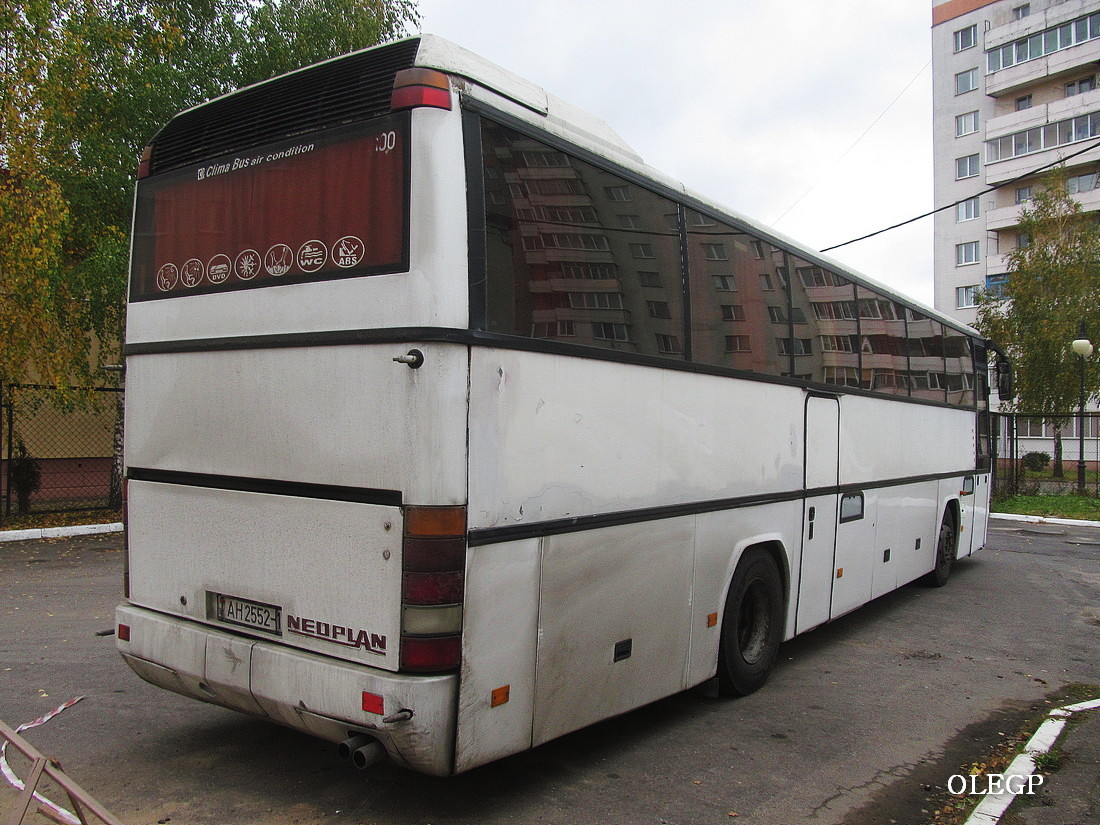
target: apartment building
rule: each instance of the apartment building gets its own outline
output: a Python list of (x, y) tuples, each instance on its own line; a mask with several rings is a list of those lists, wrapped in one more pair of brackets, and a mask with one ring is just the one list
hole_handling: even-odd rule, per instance
[(1028, 173), (1066, 157), (1069, 189), (1087, 210), (1100, 211), (1100, 147), (1069, 158), (1100, 139), (1100, 0), (933, 0), (933, 67), (935, 204), (959, 203), (935, 216), (935, 308), (971, 324), (976, 319), (975, 296), (980, 289), (1001, 290), (1007, 278), (1007, 252), (1028, 241), (1018, 230), (1019, 212), (1035, 191), (1041, 176)]

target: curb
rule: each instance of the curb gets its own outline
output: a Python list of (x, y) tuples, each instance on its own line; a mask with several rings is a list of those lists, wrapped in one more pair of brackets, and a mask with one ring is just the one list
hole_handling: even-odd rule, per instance
[[(1016, 757), (1003, 774), (1003, 781), (1006, 789), (999, 792), (986, 794), (967, 820), (964, 825), (996, 825), (1019, 793), (1006, 790), (1011, 785), (1009, 779), (1018, 777), (1022, 780), (1031, 777), (1035, 772), (1034, 756), (1047, 753), (1053, 747), (1071, 715), (1077, 712), (1100, 709), (1100, 699), (1052, 709), (1048, 714), (1048, 719), (1044, 721), (1025, 746), (1024, 751)], [(1022, 783), (1016, 786), (1022, 790)]]
[(989, 513), (989, 518), (1030, 523), (1035, 524), (1048, 524), (1064, 526), (1093, 527), (1100, 527), (1100, 521), (1066, 519), (1016, 514)]
[(0, 543), (5, 542), (88, 535), (122, 532), (124, 524), (118, 523), (82, 525), (63, 527), (0, 531)]

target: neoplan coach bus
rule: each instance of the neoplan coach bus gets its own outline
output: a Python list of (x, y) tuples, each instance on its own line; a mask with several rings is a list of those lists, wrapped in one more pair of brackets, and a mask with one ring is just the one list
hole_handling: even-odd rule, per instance
[(176, 116), (143, 155), (136, 197), (127, 337), (126, 447), (128, 506), (126, 603), (118, 608), (118, 649), (141, 678), (179, 693), (263, 717), (335, 742), (361, 766), (383, 757), (430, 775), (459, 773), (712, 679), (729, 695), (754, 691), (766, 680), (780, 643), (921, 576), (944, 584), (955, 560), (983, 546), (989, 498), (988, 344), (972, 330), (708, 200), (649, 168), (605, 124), (446, 41), (425, 35), (354, 53), (232, 93)]

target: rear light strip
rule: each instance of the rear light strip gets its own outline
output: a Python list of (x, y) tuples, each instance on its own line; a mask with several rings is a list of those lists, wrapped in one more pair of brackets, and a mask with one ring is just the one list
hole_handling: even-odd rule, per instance
[(455, 670), (461, 662), (461, 639), (466, 553), (466, 507), (406, 506), (404, 510), (402, 604), (402, 623), (400, 665), (403, 672), (435, 673)]

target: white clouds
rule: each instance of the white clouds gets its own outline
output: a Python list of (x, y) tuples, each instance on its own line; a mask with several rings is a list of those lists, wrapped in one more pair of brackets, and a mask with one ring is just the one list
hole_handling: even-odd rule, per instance
[[(761, 221), (773, 223), (801, 197), (776, 227), (812, 247), (828, 246), (931, 209), (931, 84), (929, 67), (855, 147), (851, 146), (926, 64), (930, 55), (930, 3), (926, 0), (848, 0), (763, 3), (740, 0), (663, 0), (420, 0), (423, 30), (455, 41), (604, 119), (651, 165), (716, 200)], [(919, 299), (932, 301), (931, 220), (834, 252), (834, 256)]]

